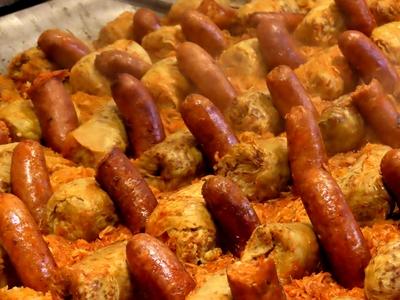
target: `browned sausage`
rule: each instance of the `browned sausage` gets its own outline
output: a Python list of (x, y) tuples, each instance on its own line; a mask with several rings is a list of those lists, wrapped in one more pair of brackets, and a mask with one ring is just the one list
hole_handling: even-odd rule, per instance
[(396, 201), (398, 206), (400, 206), (400, 149), (393, 149), (386, 153), (381, 162), (381, 167), (382, 178), (386, 188), (390, 193)]
[(144, 36), (160, 28), (160, 20), (156, 13), (151, 10), (147, 8), (140, 8), (135, 12), (133, 20), (133, 30), (134, 38), (136, 42), (141, 43)]
[(112, 94), (121, 114), (126, 127), (130, 143), (134, 151), (135, 156), (138, 157), (145, 151), (154, 145), (164, 140), (165, 136), (163, 125), (155, 103), (151, 95), (143, 84), (136, 78), (128, 74), (120, 74), (112, 86)]
[(237, 24), (239, 20), (236, 10), (226, 5), (223, 5), (214, 0), (202, 0), (197, 10), (211, 19), (219, 28), (224, 29), (229, 29), (233, 26)]
[(231, 251), (235, 255), (239, 257), (247, 242), (254, 230), (260, 223), (260, 222), (252, 206), (249, 201), (237, 185), (229, 179), (219, 176), (213, 176), (205, 182), (202, 188), (202, 194), (206, 202), (207, 207), (217, 225), (221, 238), (227, 249)]
[(52, 194), (52, 189), (43, 151), (42, 146), (36, 141), (27, 140), (19, 143), (15, 148), (12, 155), (11, 172), (11, 181), (12, 193), (21, 199), (27, 207), (38, 225), (42, 233), (47, 233), (46, 208), (47, 203)]
[(224, 113), (226, 109), (231, 106), (236, 96), (236, 92), (230, 82), (211, 56), (203, 49), (199, 46), (190, 42), (184, 42), (177, 48), (177, 57), (179, 70), (195, 84), (201, 94), (209, 99)]
[(138, 57), (124, 51), (118, 50), (107, 50), (109, 51), (104, 51), (97, 55), (95, 61), (95, 66), (97, 70), (105, 76), (111, 79), (115, 79), (119, 73), (127, 73), (139, 79), (150, 69), (151, 65)]
[(58, 269), (51, 253), (40, 233), (38, 227), (33, 218), (24, 204), (20, 199), (11, 194), (1, 193), (0, 196), (0, 242), (6, 251), (24, 286), (43, 292), (51, 291), (56, 293), (61, 288), (57, 285), (60, 283)]
[(184, 13), (182, 18), (181, 23), (182, 30), (187, 40), (197, 44), (207, 51), (211, 56), (216, 57), (228, 46), (223, 33), (214, 22), (206, 16), (198, 11), (193, 10), (189, 10)]
[(269, 18), (262, 18), (257, 27), (257, 37), (259, 42), (260, 50), (267, 67), (271, 69), (280, 65), (286, 65), (294, 69), (306, 62), (305, 58), (298, 50), (293, 39), (282, 21)]
[(238, 262), (229, 266), (227, 270), (227, 276), (232, 295), (232, 300), (285, 300), (286, 296), (282, 286), (279, 281), (275, 265), (273, 259), (259, 258), (259, 259), (247, 262)]
[(366, 243), (359, 227), (338, 185), (327, 170), (325, 165), (320, 163), (324, 158), (317, 153), (313, 153), (308, 149), (319, 148), (311, 144), (315, 141), (309, 137), (321, 136), (317, 122), (311, 113), (299, 106), (293, 108), (286, 118), (286, 126), (290, 164), (296, 190), (300, 196), (314, 229), (327, 256), (332, 272), (340, 284), (347, 288), (362, 287), (364, 279), (364, 270), (370, 259), (370, 254)]
[(365, 82), (368, 83), (374, 78), (378, 80), (383, 86), (387, 92), (397, 94), (400, 90), (400, 83), (398, 74), (393, 66), (377, 46), (366, 36), (362, 33), (357, 31), (347, 31), (339, 35), (338, 44), (343, 54), (351, 65), (360, 75)]
[(360, 86), (352, 95), (352, 99), (360, 113), (366, 121), (378, 135), (382, 142), (394, 148), (400, 147), (400, 115), (397, 111), (396, 108), (384, 91), (382, 85), (376, 80), (372, 80), (370, 84)]
[(11, 139), (10, 134), (11, 136), (10, 130), (6, 123), (4, 121), (0, 120), (0, 145), (10, 143), (11, 141)]
[(61, 79), (57, 77), (58, 72), (53, 75), (52, 74), (36, 78), (30, 90), (30, 96), (34, 106), (34, 110), (39, 120), (43, 138), (46, 144), (54, 150), (58, 152), (62, 152), (64, 143), (68, 134), (79, 126), (78, 118), (73, 104), (69, 94), (65, 88)]
[(114, 148), (102, 161), (99, 165), (97, 171), (96, 179), (104, 190), (108, 193), (115, 203), (126, 225), (134, 234), (144, 230), (146, 222), (151, 213), (157, 205), (157, 201), (152, 192), (143, 178), (140, 173), (120, 149)]
[(146, 233), (137, 234), (128, 242), (126, 250), (129, 269), (141, 295), (140, 299), (155, 300), (184, 300), (186, 295), (195, 288), (195, 283), (173, 252), (165, 245), (160, 241)]
[(310, 98), (299, 80), (294, 72), (287, 66), (278, 66), (271, 71), (267, 76), (266, 82), (272, 98), (272, 102), (279, 112), (282, 117), (289, 113), (292, 107), (300, 105), (304, 107), (308, 110), (312, 112), (314, 116), (318, 117), (318, 113), (315, 108)]
[(38, 44), (39, 48), (43, 51), (48, 59), (56, 64), (61, 68), (69, 69), (73, 67), (77, 61), (81, 59), (84, 56), (90, 53), (90, 50), (85, 44), (72, 34), (58, 29), (51, 29), (46, 31), (41, 34), (38, 40)]
[(288, 31), (291, 32), (295, 30), (300, 22), (304, 19), (305, 15), (305, 14), (298, 13), (282, 12), (257, 12), (250, 15), (250, 16), (248, 20), (248, 25), (252, 27), (257, 27), (261, 21), (261, 20), (265, 19), (274, 21), (283, 22), (285, 25)]
[(232, 146), (238, 143), (237, 139), (235, 135), (216, 106), (206, 98), (197, 94), (190, 94), (181, 105), (181, 111), (182, 117), (186, 125), (199, 143), (200, 143), (207, 158), (212, 162), (216, 162), (218, 159), (226, 154)]
[(340, 11), (344, 14), (347, 28), (352, 30), (356, 30), (361, 32), (368, 36), (370, 36), (373, 30), (376, 26), (376, 22), (374, 17), (369, 8), (366, 0), (335, 0), (335, 2)]

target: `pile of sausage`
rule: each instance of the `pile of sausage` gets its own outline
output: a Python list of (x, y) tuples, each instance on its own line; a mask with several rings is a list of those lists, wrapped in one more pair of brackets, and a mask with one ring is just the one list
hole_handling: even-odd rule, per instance
[[(163, 235), (152, 236), (148, 221), (164, 201), (163, 196), (201, 178), (202, 200), (216, 230), (216, 244), (223, 253), (232, 255), (235, 262), (223, 270), (230, 289), (225, 299), (246, 300), (290, 299), (282, 286), (290, 279), (281, 277), (282, 267), (275, 256), (268, 255), (272, 248), (248, 260), (250, 246), (264, 225), (254, 208), (254, 202), (268, 201), (288, 193), (300, 197), (312, 226), (311, 234), (315, 240), (316, 251), (324, 255), (323, 267), (318, 267), (319, 261), (302, 273), (299, 278), (318, 270), (329, 271), (338, 284), (347, 289), (364, 287), (367, 299), (398, 299), (400, 292), (396, 271), (383, 271), (374, 265), (379, 258), (379, 253), (371, 259), (371, 252), (352, 207), (330, 169), (326, 141), (319, 122), (324, 107), (330, 107), (331, 101), (314, 100), (295, 70), (325, 51), (323, 47), (306, 45), (296, 37), (296, 30), (315, 9), (292, 11), (279, 8), (276, 0), (254, 0), (244, 6), (257, 8), (243, 16), (241, 9), (231, 7), (222, 1), (209, 0), (199, 1), (181, 0), (176, 2), (167, 18), (162, 19), (154, 12), (145, 8), (138, 9), (130, 19), (126, 38), (141, 51), (127, 51), (130, 46), (95, 50), (69, 32), (51, 28), (40, 35), (37, 46), (52, 68), (36, 74), (31, 82), (25, 82), (18, 87), (30, 101), (40, 126), (41, 141), (19, 138), (8, 120), (0, 121), (0, 144), (18, 142), (12, 153), (10, 172), (10, 189), (0, 194), (0, 244), (7, 254), (22, 286), (50, 294), (55, 300), (71, 296), (78, 299), (143, 299), (202, 299), (193, 297), (201, 286), (171, 241)], [(56, 262), (43, 236), (54, 233), (48, 222), (47, 204), (55, 192), (46, 160), (46, 147), (80, 165), (82, 156), (97, 153), (102, 157), (91, 160), (89, 167), (95, 168), (95, 179), (98, 185), (111, 199), (121, 223), (132, 233), (124, 252), (130, 275), (132, 293), (100, 294), (83, 296)], [(385, 153), (380, 166), (381, 179), (391, 200), (400, 205), (400, 149), (400, 116), (397, 103), (400, 99), (400, 79), (397, 67), (370, 37), (377, 26), (377, 18), (365, 0), (336, 0), (329, 3), (345, 21), (344, 28), (335, 38), (344, 61), (357, 79), (354, 88), (347, 93), (347, 100), (361, 117), (371, 134), (364, 142), (380, 143), (393, 148)], [(284, 125), (280, 134), (259, 135), (239, 132), (231, 113), (243, 93), (232, 82), (219, 60), (229, 48), (250, 38), (256, 39), (259, 54), (268, 71), (262, 79), (273, 109)], [(95, 74), (99, 89), (93, 96), (109, 96), (122, 123), (128, 146), (124, 148), (113, 142), (106, 150), (101, 141), (97, 150), (82, 149), (73, 133), (82, 126), (81, 116), (71, 96), (72, 77), (78, 65), (89, 64), (91, 69), (75, 78), (84, 81), (89, 72)], [(287, 140), (287, 163), (290, 167), (285, 184), (270, 196), (257, 198), (264, 188), (256, 180), (234, 177), (237, 166), (247, 167), (246, 159), (234, 161), (224, 175), (219, 171), (224, 160), (249, 139), (268, 141), (276, 135)], [(172, 188), (159, 191), (148, 179), (180, 167), (181, 159), (168, 161), (168, 154), (160, 158), (154, 154), (154, 174), (147, 176), (140, 165), (142, 159), (163, 145), (176, 133), (168, 127), (166, 117), (172, 111), (181, 123), (179, 129), (191, 132), (199, 158), (192, 173), (183, 173), (187, 181), (171, 184)], [(166, 107), (144, 79), (158, 65), (173, 58), (174, 72), (188, 84), (190, 93), (182, 93), (182, 100), (173, 107)], [(150, 36), (167, 28), (180, 31), (171, 47), (164, 41), (146, 48)], [(379, 287), (372, 287), (365, 279), (366, 269), (373, 281), (387, 281)], [(271, 164), (272, 157), (256, 161), (256, 168)], [(245, 190), (243, 181), (259, 191), (254, 195)], [(160, 51), (172, 47), (166, 57), (160, 58)], [(391, 266), (398, 271), (400, 263), (395, 261)], [(106, 137), (107, 132), (92, 132), (97, 135)], [(170, 75), (161, 73), (159, 81)], [(363, 144), (348, 150), (358, 151)], [(271, 175), (275, 181), (281, 175)], [(252, 106), (251, 99), (245, 105)]]

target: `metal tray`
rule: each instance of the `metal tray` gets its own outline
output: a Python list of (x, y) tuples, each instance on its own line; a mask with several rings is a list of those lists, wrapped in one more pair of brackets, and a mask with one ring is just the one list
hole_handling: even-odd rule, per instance
[(66, 0), (53, 0), (6, 16), (0, 17), (0, 48), (0, 73), (5, 73), (8, 63), (16, 54), (36, 45), (37, 37), (45, 30), (51, 28), (59, 28), (68, 30), (72, 32), (77, 36), (84, 40), (95, 40), (99, 31), (106, 23), (114, 18), (124, 11), (129, 10), (133, 10), (145, 6), (150, 8), (160, 13), (165, 13), (173, 1), (171, 0), (100, 0), (82, 0), (78, 1)]

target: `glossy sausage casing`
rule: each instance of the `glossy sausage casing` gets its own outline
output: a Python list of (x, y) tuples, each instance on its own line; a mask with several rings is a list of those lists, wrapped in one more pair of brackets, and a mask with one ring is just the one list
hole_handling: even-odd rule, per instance
[(250, 16), (247, 23), (252, 27), (257, 27), (262, 20), (265, 19), (277, 22), (283, 22), (285, 25), (288, 31), (291, 32), (295, 30), (300, 22), (304, 19), (305, 15), (305, 14), (298, 13), (282, 12), (257, 12), (250, 15)]
[(160, 241), (150, 235), (141, 233), (134, 236), (127, 244), (127, 258), (129, 269), (138, 288), (142, 294), (140, 299), (157, 300), (184, 300), (186, 296), (195, 286), (195, 282), (187, 272), (174, 253), (165, 245)]
[(134, 38), (136, 42), (141, 43), (144, 36), (160, 28), (160, 20), (158, 16), (152, 10), (145, 8), (140, 8), (135, 12), (133, 20), (133, 30)]
[(197, 94), (190, 94), (181, 105), (181, 111), (182, 117), (186, 125), (199, 143), (200, 143), (207, 158), (212, 162), (216, 162), (218, 157), (224, 156), (230, 149), (234, 145), (238, 143), (237, 139), (232, 130), (225, 121), (221, 113), (215, 105), (209, 99)]
[(256, 227), (261, 224), (252, 206), (249, 201), (237, 185), (229, 179), (221, 176), (213, 176), (205, 182), (202, 189), (202, 193), (208, 208), (220, 232), (221, 239), (227, 245), (225, 245), (234, 255), (239, 256), (244, 249), (248, 240)]
[(89, 54), (90, 50), (83, 42), (70, 33), (57, 29), (51, 29), (46, 31), (41, 34), (38, 40), (38, 45), (41, 50), (45, 53), (47, 57), (61, 68), (68, 69), (72, 68), (78, 60), (79, 60), (85, 55)]
[(60, 290), (58, 269), (51, 253), (40, 233), (38, 227), (33, 218), (24, 204), (20, 199), (11, 194), (1, 193), (0, 196), (0, 242), (8, 254), (12, 263), (16, 270), (24, 286), (43, 292), (51, 291), (57, 294)]
[(52, 189), (43, 151), (41, 145), (35, 141), (26, 140), (19, 143), (15, 148), (12, 155), (11, 172), (11, 182), (12, 192), (23, 201), (29, 210), (39, 227), (42, 233), (47, 233), (46, 205), (49, 199), (52, 195)]
[(224, 113), (226, 109), (232, 105), (236, 96), (236, 92), (219, 66), (218, 67), (213, 58), (203, 49), (199, 46), (190, 42), (184, 42), (177, 48), (177, 57), (179, 70), (195, 84), (201, 94), (208, 98), (210, 100)]
[(400, 206), (400, 149), (393, 149), (386, 153), (381, 162), (381, 167), (382, 178), (386, 188), (396, 200), (398, 206)]
[(362, 287), (364, 279), (364, 270), (370, 259), (370, 254), (365, 240), (340, 188), (322, 162), (324, 161), (323, 155), (316, 152), (308, 151), (314, 141), (308, 139), (309, 135), (304, 135), (304, 130), (315, 131), (312, 136), (321, 135), (316, 121), (310, 112), (306, 111), (303, 107), (299, 106), (292, 109), (286, 120), (286, 125), (290, 164), (296, 190), (301, 197), (305, 208), (327, 257), (330, 266), (339, 283), (347, 288)]
[(138, 157), (145, 151), (164, 140), (165, 136), (163, 125), (155, 103), (151, 95), (143, 84), (136, 78), (128, 74), (120, 74), (112, 86), (112, 94), (115, 101), (123, 118), (124, 123), (126, 127), (130, 143), (134, 151), (135, 156)]
[(110, 196), (116, 204), (125, 223), (132, 233), (137, 233), (145, 229), (146, 222), (151, 213), (157, 205), (157, 201), (152, 192), (143, 178), (140, 173), (120, 149), (114, 148), (103, 160), (98, 166), (96, 178), (101, 186)]

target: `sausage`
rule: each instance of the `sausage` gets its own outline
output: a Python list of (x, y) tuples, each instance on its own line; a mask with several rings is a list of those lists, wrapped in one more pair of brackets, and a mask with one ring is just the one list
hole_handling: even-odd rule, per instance
[(128, 52), (119, 50), (107, 50), (109, 51), (104, 51), (97, 55), (95, 61), (95, 66), (98, 71), (110, 79), (115, 79), (119, 73), (127, 73), (139, 79), (150, 69), (151, 65), (138, 57), (130, 54)]
[(227, 276), (232, 295), (232, 300), (285, 300), (286, 296), (282, 286), (279, 281), (275, 264), (273, 259), (259, 258), (259, 259), (247, 262), (240, 261), (231, 265), (227, 268)]
[(227, 5), (223, 5), (219, 3), (215, 0), (202, 0), (197, 10), (207, 16), (221, 29), (231, 29), (235, 25), (239, 23), (239, 19), (237, 14), (237, 10), (232, 8)]
[(46, 31), (41, 34), (38, 40), (38, 46), (45, 54), (48, 59), (53, 62), (61, 68), (66, 69), (71, 69), (75, 64), (78, 61), (84, 56), (90, 53), (90, 50), (85, 44), (72, 34), (58, 29), (51, 29)]
[(199, 46), (190, 42), (184, 42), (177, 48), (177, 58), (179, 70), (195, 84), (201, 94), (209, 99), (224, 113), (226, 109), (232, 105), (236, 96), (236, 92), (227, 78), (220, 68), (209, 54)]
[(139, 8), (135, 13), (133, 19), (133, 34), (135, 42), (141, 43), (144, 36), (154, 31), (155, 31), (161, 27), (159, 18), (156, 13), (151, 10), (147, 8)]
[(364, 278), (364, 270), (370, 259), (370, 254), (366, 243), (359, 227), (348, 205), (342, 192), (322, 161), (321, 153), (314, 153), (308, 150), (321, 148), (313, 146), (314, 140), (309, 137), (321, 136), (318, 127), (317, 122), (311, 113), (299, 105), (293, 108), (286, 118), (286, 126), (290, 164), (296, 192), (300, 195), (304, 206), (311, 221), (315, 232), (327, 256), (332, 272), (340, 284), (347, 288), (362, 287)]
[(24, 286), (43, 292), (51, 291), (53, 293), (57, 293), (61, 292), (61, 284), (59, 271), (52, 255), (47, 245), (43, 239), (38, 227), (30, 213), (22, 201), (12, 194), (0, 193), (0, 242), (6, 251)]
[(181, 105), (181, 115), (186, 125), (199, 143), (200, 143), (207, 158), (213, 163), (217, 161), (219, 157), (223, 157), (230, 149), (234, 145), (238, 143), (238, 140), (230, 127), (225, 121), (221, 113), (215, 105), (209, 99), (197, 94), (190, 94)]
[(10, 134), (11, 136), (10, 130), (6, 123), (4, 121), (0, 120), (0, 145), (11, 143), (11, 139)]
[(273, 21), (282, 22), (286, 27), (289, 32), (293, 32), (297, 27), (300, 22), (304, 19), (305, 15), (305, 14), (300, 13), (280, 12), (257, 12), (252, 14), (251, 14), (248, 20), (248, 24), (250, 27), (254, 27), (256, 28), (263, 19), (265, 19)]
[(234, 255), (239, 256), (244, 249), (248, 240), (256, 227), (261, 224), (252, 206), (249, 201), (237, 185), (229, 179), (221, 176), (213, 176), (205, 182), (202, 188), (202, 194), (206, 202), (207, 207), (211, 214), (217, 226), (220, 231), (220, 235), (225, 245)]
[(199, 12), (194, 10), (187, 10), (184, 14), (181, 20), (181, 24), (182, 30), (187, 40), (197, 44), (207, 51), (211, 56), (216, 57), (221, 54), (223, 50), (227, 47), (227, 43), (223, 33), (213, 21), (206, 16)]
[(35, 79), (29, 93), (34, 106), (34, 110), (39, 120), (43, 138), (46, 144), (54, 150), (61, 153), (68, 134), (79, 126), (78, 118), (70, 96), (65, 88), (61, 79), (57, 77), (58, 72), (53, 75), (39, 77)]
[(306, 91), (294, 72), (287, 66), (278, 66), (271, 71), (267, 76), (266, 82), (272, 98), (273, 103), (282, 117), (289, 113), (292, 107), (300, 105), (306, 108), (307, 110), (312, 112), (315, 117), (318, 117), (318, 113), (315, 108), (311, 100)]
[(390, 193), (396, 201), (398, 206), (400, 206), (400, 149), (392, 149), (386, 153), (381, 162), (380, 168), (382, 175), (382, 179), (386, 188)]
[(267, 66), (271, 69), (281, 65), (286, 65), (294, 69), (305, 63), (306, 61), (305, 57), (299, 52), (295, 44), (295, 42), (286, 28), (285, 24), (280, 20), (269, 18), (262, 18), (257, 27), (256, 32), (262, 56)]
[(157, 201), (152, 192), (143, 178), (140, 173), (120, 149), (114, 148), (100, 163), (97, 170), (96, 179), (104, 190), (108, 193), (115, 203), (127, 227), (134, 233), (144, 231), (146, 222), (151, 213), (157, 205)]
[(354, 103), (362, 116), (377, 134), (382, 142), (394, 148), (400, 147), (400, 115), (397, 111), (396, 108), (383, 89), (382, 85), (376, 80), (372, 80), (370, 84), (360, 86), (351, 96)]
[(128, 74), (120, 74), (112, 85), (112, 94), (121, 114), (126, 127), (130, 143), (134, 151), (135, 156), (138, 157), (149, 148), (165, 139), (165, 135), (163, 125), (155, 103), (151, 95), (143, 84), (136, 78)]
[(368, 6), (366, 0), (335, 0), (336, 5), (339, 9), (345, 16), (345, 22), (348, 29), (352, 30), (356, 30), (361, 32), (368, 36), (370, 36), (373, 30), (377, 25), (375, 19)]
[(32, 216), (38, 225), (42, 233), (46, 233), (48, 231), (47, 227), (46, 206), (48, 201), (53, 193), (42, 147), (38, 142), (30, 140), (26, 140), (21, 142), (15, 147), (12, 155), (11, 172), (11, 185), (12, 193), (22, 200), (32, 215)]
[(357, 31), (345, 31), (338, 37), (338, 44), (341, 51), (348, 61), (351, 66), (357, 71), (365, 82), (368, 83), (374, 78), (378, 80), (383, 86), (387, 92), (395, 94), (399, 93), (400, 89), (399, 77), (394, 67), (377, 46), (366, 36), (362, 33)]
[(195, 288), (195, 283), (189, 274), (173, 252), (165, 245), (160, 241), (153, 237), (144, 233), (134, 235), (128, 243), (126, 249), (127, 259), (128, 265), (134, 281), (139, 290), (143, 294), (139, 299), (156, 300), (184, 300), (186, 295)]

